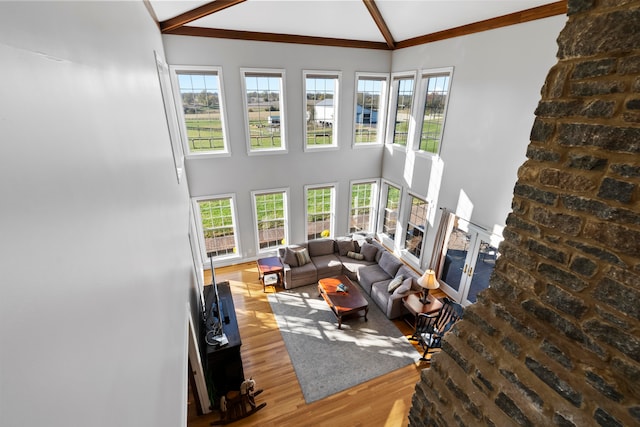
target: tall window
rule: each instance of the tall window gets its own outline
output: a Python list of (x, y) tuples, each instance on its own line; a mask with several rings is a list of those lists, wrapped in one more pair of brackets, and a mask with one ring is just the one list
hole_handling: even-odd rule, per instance
[(221, 197), (201, 199), (197, 201), (198, 211), (202, 226), (205, 257), (211, 252), (214, 258), (233, 256), (238, 252), (237, 234), (235, 217), (233, 196), (221, 196)]
[(386, 104), (386, 98), (388, 79), (387, 75), (381, 74), (364, 74), (356, 73), (357, 83), (355, 107), (354, 145), (363, 144), (382, 143), (383, 139), (384, 113), (384, 107)]
[(331, 185), (329, 186), (310, 186), (306, 187), (306, 199), (307, 229), (307, 239), (311, 240), (326, 237), (333, 237), (335, 187)]
[(284, 71), (264, 70), (253, 70), (243, 69), (242, 72), (244, 89), (245, 121), (247, 131), (248, 147), (250, 153), (281, 151), (286, 149), (284, 133), (285, 126), (284, 107)]
[(226, 136), (221, 79), (221, 69), (217, 67), (183, 67), (171, 67), (175, 74), (177, 83), (179, 109), (184, 122), (183, 131), (189, 154), (212, 153), (228, 153), (228, 145)]
[(285, 190), (274, 190), (266, 192), (253, 192), (255, 223), (258, 239), (259, 251), (264, 251), (275, 248), (286, 244), (288, 236), (287, 217), (287, 194)]
[(340, 73), (328, 73), (310, 72), (304, 71), (305, 87), (305, 124), (306, 128), (305, 137), (305, 146), (309, 148), (328, 147), (335, 147), (337, 144), (335, 137), (335, 131), (337, 127), (338, 109), (338, 92)]
[(422, 253), (422, 249), (427, 221), (428, 203), (423, 199), (412, 195), (407, 199), (408, 209), (408, 214), (405, 238), (404, 241), (404, 248), (410, 253), (419, 259)]
[(393, 126), (389, 126), (393, 131), (391, 142), (398, 145), (407, 146), (410, 129), (412, 106), (413, 101), (415, 76), (403, 76), (394, 78), (393, 85), (394, 92), (392, 102), (394, 102), (393, 107)]
[(359, 232), (372, 232), (373, 228), (375, 212), (377, 188), (377, 181), (369, 181), (365, 182), (354, 182), (351, 186), (351, 201), (349, 231), (350, 233)]
[(450, 85), (451, 70), (422, 75), (422, 84), (424, 95), (424, 105), (421, 130), (419, 142), (419, 150), (436, 154), (439, 153), (446, 114), (446, 110)]
[(389, 237), (389, 238), (394, 241), (396, 232), (399, 207), (400, 203), (400, 196), (401, 192), (400, 189), (389, 184), (385, 184), (384, 214), (382, 221), (382, 233)]

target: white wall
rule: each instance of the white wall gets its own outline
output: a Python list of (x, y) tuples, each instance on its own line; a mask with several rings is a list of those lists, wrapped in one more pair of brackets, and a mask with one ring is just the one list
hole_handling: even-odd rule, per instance
[[(290, 188), (290, 242), (306, 241), (305, 221), (304, 185), (334, 182), (338, 184), (336, 235), (345, 235), (348, 229), (349, 180), (379, 177), (382, 159), (382, 147), (352, 149), (355, 75), (356, 71), (369, 72), (389, 72), (391, 53), (386, 51), (216, 39), (181, 36), (163, 35), (168, 63), (176, 65), (222, 66), (232, 157), (186, 160), (191, 195), (196, 196), (235, 193), (241, 230), (240, 257), (255, 258), (257, 245), (253, 226), (251, 191), (286, 187)], [(248, 156), (246, 145), (240, 67), (271, 68), (284, 69), (287, 113), (288, 154)], [(336, 70), (342, 72), (338, 138), (339, 150), (308, 153), (303, 152), (303, 125), (305, 116), (303, 70)]]
[(142, 2), (0, 2), (0, 127), (3, 140), (0, 161), (0, 398), (0, 426), (176, 426), (185, 425), (187, 303), (192, 287), (192, 264), (188, 241), (188, 195), (186, 183), (177, 184), (154, 60), (154, 50), (162, 51), (161, 36)]
[[(556, 39), (566, 20), (564, 15), (394, 51), (392, 61), (393, 71), (397, 72), (454, 66), (448, 110), (440, 157), (407, 155), (404, 150), (386, 150), (382, 175), (387, 179), (412, 189), (421, 195), (428, 196), (437, 208), (444, 207), (460, 212), (461, 216), (490, 230), (503, 228), (509, 210), (518, 168), (524, 162), (535, 110), (547, 72), (556, 61)], [(435, 232), (427, 234), (427, 249), (432, 248)], [(436, 209), (432, 225), (436, 226), (440, 210)]]

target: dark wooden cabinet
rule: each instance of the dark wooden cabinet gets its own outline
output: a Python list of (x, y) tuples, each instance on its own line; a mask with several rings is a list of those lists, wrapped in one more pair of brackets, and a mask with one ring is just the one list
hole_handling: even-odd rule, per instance
[[(231, 292), (228, 282), (221, 282), (216, 285), (206, 286), (204, 291), (206, 314), (210, 316), (215, 303), (219, 306), (219, 316), (222, 321), (222, 329), (229, 343), (221, 346), (209, 344), (206, 335), (211, 329), (211, 322), (205, 318), (202, 341), (203, 357), (202, 357), (209, 395), (213, 409), (219, 407), (220, 397), (224, 395), (231, 390), (239, 390), (240, 385), (244, 379), (244, 375), (241, 354), (241, 340)], [(218, 294), (216, 298), (216, 286)]]

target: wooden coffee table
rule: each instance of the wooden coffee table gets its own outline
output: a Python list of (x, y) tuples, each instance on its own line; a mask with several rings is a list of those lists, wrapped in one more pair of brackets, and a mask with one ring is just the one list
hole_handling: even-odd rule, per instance
[[(327, 303), (338, 320), (338, 329), (341, 329), (342, 319), (344, 316), (362, 311), (364, 311), (364, 320), (367, 321), (368, 307), (368, 302), (361, 293), (358, 286), (353, 284), (348, 277), (343, 275), (338, 277), (321, 279), (318, 282), (318, 289), (319, 293)], [(348, 288), (348, 292), (340, 292), (336, 290), (337, 286), (342, 283)]]

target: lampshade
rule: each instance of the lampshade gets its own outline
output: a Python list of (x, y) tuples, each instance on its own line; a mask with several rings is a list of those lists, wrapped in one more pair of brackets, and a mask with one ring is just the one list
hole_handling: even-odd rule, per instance
[(418, 284), (423, 288), (428, 289), (435, 289), (439, 288), (439, 284), (436, 278), (434, 270), (427, 269), (424, 273), (418, 280)]

